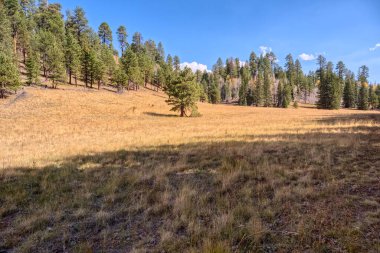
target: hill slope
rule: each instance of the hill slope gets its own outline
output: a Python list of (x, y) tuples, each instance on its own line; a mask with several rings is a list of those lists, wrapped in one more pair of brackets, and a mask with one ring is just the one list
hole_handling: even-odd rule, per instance
[(226, 105), (199, 104), (199, 110), (204, 116), (197, 118), (180, 118), (170, 112), (163, 94), (145, 90), (120, 95), (105, 90), (91, 91), (65, 86), (59, 90), (28, 88), (16, 98), (0, 102), (0, 133), (7, 133), (2, 136), (0, 187), (0, 250), (28, 251), (129, 252), (161, 251), (172, 252), (190, 251), (218, 252), (241, 251), (273, 252), (302, 251), (329, 251), (376, 252), (380, 246), (380, 188), (379, 184), (380, 172), (380, 114), (376, 112), (360, 112), (353, 110), (325, 111), (312, 108), (288, 109), (241, 107)]

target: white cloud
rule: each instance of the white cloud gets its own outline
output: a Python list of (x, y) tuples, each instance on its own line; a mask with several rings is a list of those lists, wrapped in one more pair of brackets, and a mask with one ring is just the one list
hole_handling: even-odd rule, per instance
[(180, 64), (180, 68), (183, 70), (186, 67), (190, 68), (193, 72), (196, 72), (197, 70), (210, 72), (208, 69), (207, 65), (202, 64), (200, 63), (194, 62), (188, 63), (190, 62), (185, 62)]
[(245, 61), (239, 61), (240, 68), (241, 67), (243, 67), (249, 63)]
[(299, 55), (299, 59), (300, 58), (305, 61), (311, 61), (316, 59), (316, 56), (312, 54), (301, 53), (303, 54)]
[(264, 56), (268, 53), (272, 51), (272, 48), (271, 48), (267, 46), (261, 46), (259, 47), (262, 55)]
[(375, 46), (375, 47), (369, 49), (370, 51), (374, 51), (379, 48), (380, 48), (380, 43), (377, 43)]

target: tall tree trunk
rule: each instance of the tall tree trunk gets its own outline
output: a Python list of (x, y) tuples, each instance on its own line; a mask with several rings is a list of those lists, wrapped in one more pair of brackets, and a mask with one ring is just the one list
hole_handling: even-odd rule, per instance
[(69, 70), (69, 83), (71, 86), (72, 82), (72, 72), (73, 71)]
[(184, 117), (185, 115), (185, 110), (184, 105), (181, 105), (180, 110), (181, 112), (180, 117)]
[(74, 79), (75, 77), (75, 84), (77, 88), (78, 85), (77, 80), (77, 76), (75, 75)]
[(102, 81), (98, 80), (98, 90), (100, 90), (101, 82)]
[(23, 63), (26, 64), (26, 50), (24, 47), (22, 51), (23, 53)]
[(2, 84), (0, 90), (0, 98), (5, 98), (5, 86), (6, 85)]

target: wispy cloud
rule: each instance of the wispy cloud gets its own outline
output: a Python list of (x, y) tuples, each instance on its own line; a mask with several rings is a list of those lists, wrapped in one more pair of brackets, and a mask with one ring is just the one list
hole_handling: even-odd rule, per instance
[(305, 61), (311, 61), (316, 59), (316, 56), (312, 54), (301, 53), (303, 54), (299, 55), (299, 58)]
[(202, 64), (200, 63), (194, 62), (188, 63), (190, 62), (185, 62), (180, 64), (180, 68), (183, 69), (186, 67), (190, 68), (193, 72), (196, 72), (198, 70), (203, 71), (201, 72), (205, 71), (209, 72), (207, 65)]
[(272, 48), (267, 46), (262, 46), (258, 47), (260, 48), (261, 55), (265, 56), (266, 54), (272, 51)]
[(377, 43), (373, 48), (369, 48), (370, 51), (375, 51), (375, 50), (380, 48), (380, 43)]

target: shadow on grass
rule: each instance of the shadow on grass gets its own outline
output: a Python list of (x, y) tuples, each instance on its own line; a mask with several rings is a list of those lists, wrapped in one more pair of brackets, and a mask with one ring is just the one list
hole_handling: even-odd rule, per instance
[(378, 122), (378, 116), (360, 114), (326, 119), (323, 123), (332, 123), (343, 128), (340, 122), (364, 122), (360, 129), (353, 128), (349, 131), (319, 132), (294, 135), (278, 135), (270, 141), (254, 141), (253, 137), (247, 136), (244, 141), (237, 141), (214, 143), (204, 142), (172, 146), (148, 147), (137, 150), (123, 150), (68, 158), (59, 165), (48, 166), (39, 170), (24, 168), (9, 169), (0, 173), (0, 250), (14, 252), (22, 251), (79, 252), (128, 252), (133, 250), (167, 252), (182, 252), (187, 250), (211, 252), (221, 248), (227, 252), (300, 252), (310, 250), (316, 252), (337, 251), (376, 252), (379, 248), (380, 237), (378, 233), (380, 226), (379, 206), (380, 194), (380, 156), (378, 148), (380, 143), (380, 126), (367, 127), (368, 118)]
[(155, 117), (179, 117), (178, 115), (170, 114), (164, 114), (152, 112), (144, 112), (144, 114)]

